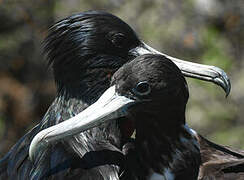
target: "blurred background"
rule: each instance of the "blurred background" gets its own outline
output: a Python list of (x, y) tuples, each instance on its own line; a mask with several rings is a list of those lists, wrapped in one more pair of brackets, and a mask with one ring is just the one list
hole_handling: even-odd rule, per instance
[(218, 143), (244, 149), (244, 27), (244, 0), (187, 0), (183, 1), (173, 0), (143, 0), (139, 1), (123, 0), (50, 0), (0, 0), (0, 157), (2, 157), (18, 139), (39, 122), (54, 98), (56, 90), (51, 71), (48, 67), (42, 52), (42, 42), (47, 34), (47, 30), (54, 22), (72, 14), (88, 10), (104, 10), (112, 13), (120, 17), (132, 27), (146, 43), (157, 49), (170, 55), (190, 61), (217, 66), (225, 70), (229, 76), (232, 84), (232, 92), (227, 99), (223, 90), (215, 85), (197, 80), (187, 79), (190, 91), (190, 98), (187, 109), (187, 120), (190, 126), (208, 138)]

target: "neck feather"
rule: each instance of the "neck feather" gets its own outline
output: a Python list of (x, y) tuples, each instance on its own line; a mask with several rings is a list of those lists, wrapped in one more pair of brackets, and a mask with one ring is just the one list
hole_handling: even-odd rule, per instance
[[(200, 157), (200, 150), (198, 142), (194, 134), (189, 129), (186, 125), (182, 125), (178, 130), (177, 134), (173, 136), (165, 134), (162, 129), (155, 129), (150, 132), (152, 133), (141, 132), (137, 132), (135, 143), (135, 149), (127, 156), (134, 156), (132, 161), (136, 162), (137, 166), (136, 170), (132, 167), (130, 167), (132, 176), (136, 177), (141, 180), (148, 180), (152, 179), (157, 176), (164, 180), (185, 179), (185, 178), (190, 180), (197, 179), (198, 174), (198, 170), (201, 162)], [(137, 134), (144, 133), (145, 136), (141, 137)]]

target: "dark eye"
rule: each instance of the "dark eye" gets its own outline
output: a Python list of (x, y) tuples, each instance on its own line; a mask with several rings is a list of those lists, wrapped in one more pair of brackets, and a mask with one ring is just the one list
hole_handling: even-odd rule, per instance
[(121, 48), (125, 46), (126, 42), (126, 38), (124, 34), (120, 33), (117, 33), (113, 35), (111, 39), (112, 43), (117, 47)]
[(137, 84), (135, 88), (133, 88), (133, 92), (137, 95), (144, 96), (142, 95), (147, 95), (151, 92), (151, 88), (149, 84), (147, 83), (149, 82), (143, 81), (141, 82), (140, 82)]

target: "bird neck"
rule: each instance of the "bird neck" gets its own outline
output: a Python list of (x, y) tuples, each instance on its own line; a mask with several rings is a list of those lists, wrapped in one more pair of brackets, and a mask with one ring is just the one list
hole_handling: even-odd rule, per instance
[(82, 104), (85, 103), (88, 105), (90, 105), (94, 103), (110, 85), (110, 76), (111, 76), (113, 72), (108, 70), (106, 71), (103, 69), (87, 69), (87, 71), (82, 74), (80, 74), (79, 80), (75, 79), (67, 83), (63, 84), (62, 85), (58, 84), (58, 95), (60, 98), (61, 96), (63, 101), (67, 102), (82, 101)]
[[(110, 84), (110, 79), (114, 71), (116, 70), (114, 66), (109, 69), (103, 68), (102, 63), (98, 63), (102, 57), (98, 58), (92, 60), (97, 63), (93, 64), (88, 62), (83, 64), (83, 68), (78, 68), (71, 63), (70, 67), (65, 67), (59, 65), (59, 68), (65, 69), (70, 68), (75, 71), (73, 73), (61, 74), (60, 70), (58, 71), (54, 69), (54, 73), (58, 91), (56, 97), (54, 101), (48, 110), (41, 123), (42, 129), (52, 126), (68, 119), (76, 115), (85, 109), (90, 105), (94, 103), (104, 92), (108, 88)], [(114, 124), (110, 123), (102, 125), (98, 128), (94, 128), (91, 130), (83, 133), (85, 136), (90, 138), (91, 142), (95, 142), (95, 138), (99, 138), (104, 141), (109, 139), (110, 140), (117, 145), (119, 140), (116, 137), (115, 133), (117, 126), (117, 122), (113, 122)], [(104, 57), (103, 60), (109, 59)], [(89, 142), (84, 142), (85, 145)], [(111, 126), (116, 126), (114, 128)], [(71, 67), (75, 67), (73, 69)], [(111, 132), (111, 136), (109, 135)], [(114, 137), (110, 139), (110, 137)], [(94, 139), (94, 141), (91, 140)]]
[[(54, 153), (56, 158), (52, 164), (54, 168), (70, 159), (71, 161), (68, 163), (73, 163), (73, 158), (79, 162), (80, 158), (84, 157), (87, 152), (91, 152), (100, 151), (105, 149), (113, 151), (120, 152), (118, 148), (120, 145), (120, 132), (117, 125), (117, 121), (113, 121), (110, 123), (104, 123), (103, 125), (91, 129), (56, 143), (53, 145), (47, 148), (36, 158), (35, 163), (36, 167), (41, 169), (44, 171), (49, 171), (49, 167), (51, 159)], [(54, 125), (66, 120), (74, 116), (85, 109), (89, 104), (84, 103), (81, 99), (75, 98), (69, 98), (66, 96), (61, 96), (57, 96), (45, 115), (42, 121), (39, 126), (43, 129), (47, 128)], [(99, 172), (105, 179), (109, 179), (109, 177), (116, 177), (118, 173), (118, 169), (117, 166), (102, 166), (103, 164), (100, 167), (98, 164), (93, 168), (94, 172)], [(83, 166), (89, 166), (94, 162), (89, 162)], [(62, 152), (59, 153), (60, 148)], [(33, 178), (35, 175), (33, 173)]]
[(139, 160), (139, 171), (145, 171), (142, 173), (140, 172), (138, 176), (142, 176), (138, 179), (143, 179), (143, 177), (152, 178), (155, 176), (162, 177), (159, 179), (171, 179), (169, 180), (178, 179), (197, 179), (198, 174), (198, 170), (201, 162), (200, 157), (200, 151), (198, 142), (195, 136), (189, 129), (186, 125), (182, 125), (182, 126), (176, 129), (171, 129), (171, 133), (167, 133), (170, 131), (164, 131), (163, 129), (156, 127), (150, 131), (146, 131), (138, 129), (136, 130), (135, 151), (135, 158), (138, 163)]
[[(96, 101), (109, 86), (110, 84), (111, 77), (115, 71), (128, 60), (119, 57), (115, 57), (111, 55), (87, 54), (75, 57), (67, 63), (62, 64), (58, 62), (53, 64), (53, 68), (54, 76), (57, 86), (59, 96), (64, 96), (69, 99), (70, 98), (74, 98), (79, 99), (86, 103), (90, 105)], [(69, 60), (64, 60), (65, 63)]]

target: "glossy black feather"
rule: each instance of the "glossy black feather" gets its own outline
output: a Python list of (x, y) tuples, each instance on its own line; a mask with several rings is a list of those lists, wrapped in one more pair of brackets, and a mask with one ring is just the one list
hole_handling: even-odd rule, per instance
[[(195, 132), (192, 132), (195, 139), (200, 147), (191, 146), (188, 143), (185, 147), (183, 142), (178, 142), (177, 137), (182, 136), (187, 139), (191, 139), (188, 134), (179, 128), (179, 124), (185, 124), (185, 106), (189, 96), (187, 86), (185, 81), (179, 70), (169, 61), (165, 58), (155, 55), (147, 55), (138, 58), (140, 62), (136, 59), (122, 67), (114, 76), (114, 83), (117, 87), (119, 93), (131, 98), (145, 98), (152, 101), (139, 104), (131, 111), (130, 118), (135, 120), (136, 133), (136, 137), (135, 141), (130, 142), (124, 146), (126, 156), (124, 162), (125, 162), (120, 179), (133, 180), (142, 179), (147, 179), (152, 171), (163, 174), (162, 170), (170, 164), (175, 157), (171, 155), (175, 148), (182, 150), (181, 159), (176, 160), (170, 167), (175, 180), (187, 179), (210, 180), (240, 180), (244, 179), (244, 151), (239, 150), (235, 150), (229, 147), (218, 145), (206, 139)], [(151, 93), (147, 96), (141, 97), (134, 93), (133, 88), (136, 88), (136, 83), (145, 81), (151, 83)], [(161, 59), (164, 63), (157, 60)], [(199, 148), (200, 152), (195, 151)]]
[[(90, 90), (95, 77), (100, 80), (100, 84), (104, 83), (104, 70), (108, 70), (112, 73), (114, 72), (126, 62), (127, 62), (130, 57), (128, 57), (128, 51), (141, 43), (132, 29), (125, 23), (118, 18), (108, 13), (102, 12), (91, 11), (85, 13), (74, 15), (63, 20), (55, 24), (50, 30), (50, 32), (45, 42), (45, 52), (48, 54), (49, 64), (53, 66), (55, 79), (57, 83), (59, 91), (65, 90), (72, 91), (72, 95), (82, 96), (80, 94)], [(93, 92), (91, 93), (87, 92), (88, 102), (89, 103), (89, 99), (92, 99), (91, 95), (96, 94), (95, 98), (100, 96)], [(123, 34), (123, 38), (118, 38), (117, 34)]]
[[(182, 179), (193, 180), (197, 179), (199, 169), (201, 162), (200, 147), (195, 136), (191, 132), (185, 125), (185, 110), (189, 95), (186, 81), (177, 66), (171, 61), (165, 57), (160, 55), (143, 55), (126, 64), (114, 74), (112, 84), (116, 86), (116, 90), (118, 94), (137, 100), (139, 102), (128, 109), (129, 113), (128, 117), (135, 123), (136, 133), (135, 141), (129, 143), (132, 147), (127, 148), (126, 152), (125, 161), (120, 179), (133, 180), (144, 180), (149, 179), (156, 172), (161, 178), (178, 180)], [(147, 82), (151, 90), (149, 94), (139, 95), (134, 90), (140, 82)]]
[[(77, 14), (64, 19), (57, 23), (49, 29), (49, 34), (44, 43), (44, 49), (50, 66), (53, 70), (54, 76), (57, 86), (57, 95), (41, 122), (34, 128), (21, 138), (5, 157), (0, 162), (1, 178), (6, 176), (10, 179), (43, 179), (46, 174), (56, 166), (76, 157), (82, 157), (87, 151), (102, 150), (106, 149), (120, 152), (121, 143), (120, 124), (116, 121), (94, 128), (74, 137), (69, 140), (65, 140), (47, 148), (32, 162), (29, 160), (28, 153), (30, 142), (37, 133), (46, 128), (70, 118), (83, 110), (92, 103), (96, 101), (109, 85), (111, 76), (116, 70), (126, 62), (135, 57), (128, 54), (129, 50), (137, 46), (141, 43), (134, 32), (128, 25), (118, 18), (108, 13), (97, 11), (89, 11), (83, 13)], [(73, 171), (69, 169), (58, 173), (51, 177), (58, 179), (76, 178), (83, 179), (106, 179), (117, 176), (118, 168), (114, 166), (106, 165), (88, 170), (77, 169)]]

